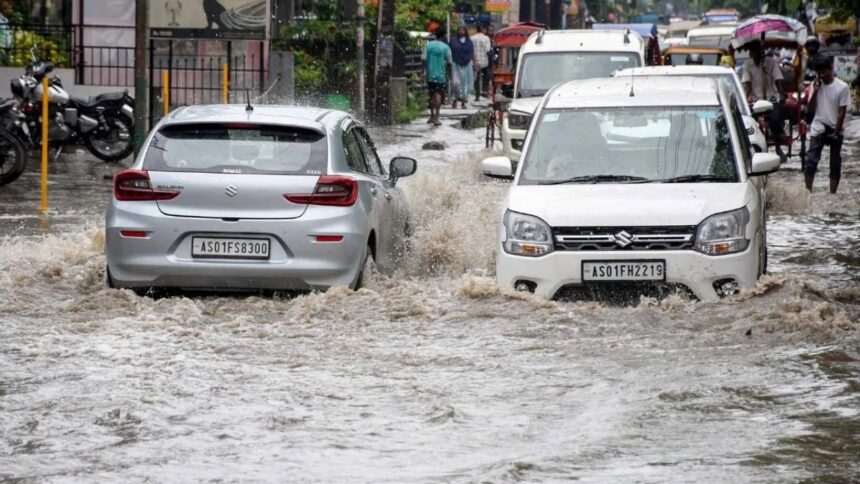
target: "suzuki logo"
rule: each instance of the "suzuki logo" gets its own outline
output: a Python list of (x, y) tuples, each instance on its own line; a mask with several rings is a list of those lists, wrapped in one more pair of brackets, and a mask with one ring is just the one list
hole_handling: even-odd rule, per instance
[(625, 231), (621, 231), (613, 236), (615, 239), (615, 244), (622, 248), (629, 246), (632, 242), (631, 234)]
[(234, 185), (228, 185), (225, 189), (225, 194), (229, 196), (230, 197), (234, 197), (238, 194), (238, 190), (236, 186)]

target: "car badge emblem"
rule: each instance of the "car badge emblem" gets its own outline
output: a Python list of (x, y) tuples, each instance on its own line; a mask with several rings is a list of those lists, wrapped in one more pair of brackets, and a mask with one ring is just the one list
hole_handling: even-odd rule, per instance
[(615, 240), (615, 244), (622, 248), (629, 246), (632, 242), (631, 234), (625, 231), (621, 231), (613, 236)]
[(225, 189), (225, 194), (229, 196), (230, 197), (234, 197), (238, 194), (238, 190), (236, 186), (234, 185), (228, 185)]

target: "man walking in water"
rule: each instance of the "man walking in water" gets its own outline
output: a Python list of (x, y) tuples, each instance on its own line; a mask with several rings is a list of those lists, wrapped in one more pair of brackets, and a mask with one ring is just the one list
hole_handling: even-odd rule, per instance
[(430, 107), (430, 118), (428, 122), (437, 126), (441, 124), (439, 118), (441, 106), (443, 102), (443, 97), (447, 91), (447, 66), (452, 63), (452, 58), (451, 49), (445, 41), (446, 31), (441, 28), (437, 30), (435, 38), (427, 43), (423, 52), (422, 57), (426, 64), (428, 90), (431, 98)]
[(803, 165), (806, 187), (811, 193), (814, 179), (824, 146), (830, 146), (830, 192), (835, 195), (841, 178), (841, 170), (842, 158), (841, 151), (843, 140), (843, 123), (850, 100), (850, 92), (847, 84), (834, 76), (832, 58), (820, 56), (814, 59), (817, 77), (813, 83), (814, 90), (811, 96), (808, 106), (809, 111), (815, 113), (810, 129), (811, 140)]

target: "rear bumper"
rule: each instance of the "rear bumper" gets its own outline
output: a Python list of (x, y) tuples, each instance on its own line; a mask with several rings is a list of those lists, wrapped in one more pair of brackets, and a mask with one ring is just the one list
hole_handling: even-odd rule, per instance
[[(153, 202), (115, 202), (109, 207), (106, 220), (106, 261), (116, 287), (174, 287), (188, 289), (236, 290), (279, 289), (297, 290), (322, 289), (337, 285), (347, 286), (353, 283), (362, 267), (369, 229), (367, 222), (348, 207), (310, 207), (300, 219), (241, 220), (228, 223), (220, 219), (164, 216)], [(250, 236), (270, 239), (270, 260), (214, 259), (199, 259), (191, 256), (191, 237), (200, 235), (213, 236)], [(343, 235), (341, 242), (316, 242), (315, 235)], [(147, 238), (128, 238), (121, 235), (122, 230), (147, 231)]]
[(500, 246), (497, 257), (497, 280), (500, 285), (511, 288), (520, 280), (536, 283), (535, 294), (545, 298), (552, 298), (565, 286), (582, 285), (582, 262), (592, 260), (621, 260), (628, 261), (660, 259), (666, 262), (666, 283), (686, 286), (702, 301), (717, 301), (719, 297), (713, 286), (714, 282), (723, 279), (734, 279), (742, 288), (756, 284), (758, 273), (758, 240), (753, 240), (746, 251), (738, 254), (723, 256), (709, 256), (693, 251), (677, 251), (571, 252), (557, 251), (542, 257), (524, 257), (507, 254)]

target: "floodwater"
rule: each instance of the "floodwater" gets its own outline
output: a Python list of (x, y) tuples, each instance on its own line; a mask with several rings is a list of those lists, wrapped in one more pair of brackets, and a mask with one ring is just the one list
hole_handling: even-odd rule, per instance
[[(368, 288), (355, 292), (340, 288), (300, 296), (189, 296), (153, 300), (125, 291), (104, 289), (102, 215), (115, 169), (80, 157), (53, 166), (51, 196), (55, 211), (42, 221), (34, 212), (38, 199), (35, 171), (0, 193), (0, 480), (99, 481), (223, 481), (472, 482), (581, 480), (607, 482), (844, 482), (860, 480), (860, 166), (857, 155), (848, 153), (840, 196), (825, 194), (823, 175), (813, 196), (806, 195), (794, 164), (771, 178), (770, 274), (741, 295), (713, 304), (691, 302), (677, 296), (620, 307), (594, 302), (552, 303), (499, 288), (492, 282), (496, 216), (506, 185), (481, 179), (477, 162), (483, 133), (416, 125), (384, 134), (383, 159), (401, 153), (419, 158), (420, 173), (405, 183), (416, 221), (412, 258), (394, 277), (372, 276)], [(422, 153), (419, 145), (428, 139), (446, 140), (448, 150)], [(854, 122), (849, 150), (858, 144), (860, 123)]]

